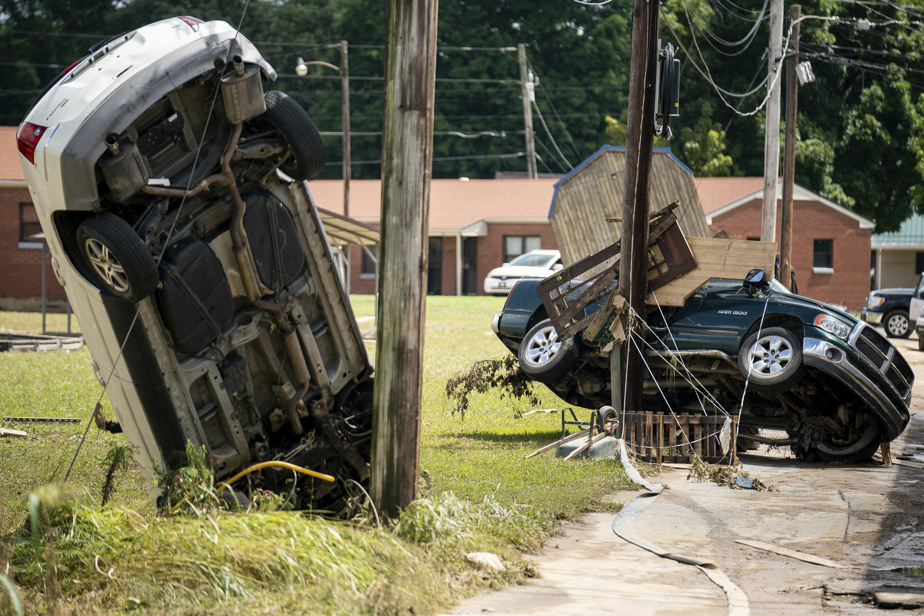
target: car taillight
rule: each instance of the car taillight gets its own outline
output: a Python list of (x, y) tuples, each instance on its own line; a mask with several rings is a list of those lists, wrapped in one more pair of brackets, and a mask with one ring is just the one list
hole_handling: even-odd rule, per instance
[(177, 16), (177, 20), (178, 19), (190, 26), (194, 31), (198, 25), (204, 23), (203, 21), (197, 18), (189, 16)]
[(67, 74), (69, 73), (77, 66), (81, 63), (83, 59), (82, 58), (74, 62), (62, 71), (62, 76)]
[(39, 141), (48, 128), (28, 122), (23, 122), (19, 127), (16, 135), (18, 150), (30, 163), (34, 165), (35, 151)]

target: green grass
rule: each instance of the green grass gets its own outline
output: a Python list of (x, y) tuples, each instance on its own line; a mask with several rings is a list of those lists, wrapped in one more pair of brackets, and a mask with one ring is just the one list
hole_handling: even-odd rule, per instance
[[(462, 593), (481, 588), (518, 582), (531, 573), (518, 552), (537, 550), (561, 518), (575, 518), (584, 511), (617, 509), (602, 497), (628, 485), (621, 468), (609, 461), (560, 461), (547, 454), (526, 460), (524, 455), (559, 437), (560, 415), (540, 413), (524, 416), (525, 403), (502, 399), (497, 392), (475, 394), (463, 418), (444, 395), (447, 378), (479, 360), (503, 357), (507, 352), (490, 329), (491, 316), (503, 306), (503, 298), (429, 297), (427, 302), (421, 445), (421, 493), (429, 499), (411, 508), (393, 532), (281, 513), (244, 516), (225, 514), (190, 520), (157, 517), (136, 469), (120, 472), (110, 508), (99, 509), (107, 452), (125, 439), (91, 428), (66, 489), (70, 513), (60, 530), (48, 525), (43, 545), (55, 545), (55, 553), (38, 555), (9, 535), (6, 540), (18, 546), (12, 569), (29, 609), (39, 610), (48, 598), (41, 589), (61, 587), (56, 609), (105, 614), (147, 606), (178, 613), (262, 613), (274, 609), (312, 613), (429, 613), (444, 608)], [(0, 438), (0, 536), (21, 529), (28, 516), (28, 494), (38, 486), (61, 481), (102, 389), (93, 376), (87, 351), (67, 353), (0, 353), (0, 396), (4, 401), (3, 416), (77, 417), (82, 424), (1, 425), (28, 430), (28, 439)], [(338, 532), (340, 539), (296, 552), (250, 558), (274, 545), (292, 545), (294, 534)], [(488, 574), (465, 562), (464, 552), (481, 550), (497, 552), (511, 568), (506, 574)], [(41, 315), (0, 312), (0, 328), (41, 331)], [(370, 329), (375, 308), (372, 296), (355, 296), (351, 299), (362, 330)], [(163, 573), (179, 563), (192, 569), (177, 586), (167, 582)], [(541, 387), (539, 409), (562, 408), (563, 402)], [(48, 572), (57, 563), (60, 578), (49, 587)], [(362, 572), (361, 579), (339, 574), (340, 567)], [(112, 579), (100, 576), (98, 569), (116, 568)], [(301, 572), (334, 569), (323, 575), (289, 571), (287, 566)], [(375, 342), (368, 342), (370, 357), (375, 361)], [(104, 413), (114, 416), (104, 396)], [(106, 554), (101, 565), (91, 556)]]

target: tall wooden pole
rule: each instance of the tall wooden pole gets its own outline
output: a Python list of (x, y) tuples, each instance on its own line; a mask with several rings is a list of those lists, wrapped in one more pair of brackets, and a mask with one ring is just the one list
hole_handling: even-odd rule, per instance
[(382, 173), (382, 237), (380, 266), (372, 455), (371, 494), (380, 512), (392, 517), (416, 498), (419, 464), (423, 350), (428, 257), (428, 210), (432, 163), (437, 21), (438, 0), (389, 0), (386, 11), (388, 31)]
[(789, 289), (791, 282), (792, 224), (795, 157), (797, 134), (798, 90), (799, 86), (796, 70), (799, 60), (799, 47), (801, 6), (793, 5), (790, 10), (792, 29), (792, 53), (788, 60), (786, 71), (787, 94), (783, 180), (783, 194), (781, 224), (780, 281)]
[(778, 73), (782, 68), (781, 63), (782, 58), (783, 0), (770, 0), (771, 7), (769, 20), (770, 28), (768, 75), (769, 97), (766, 108), (764, 176), (761, 235), (761, 241), (776, 242), (777, 194), (777, 186), (779, 171), (780, 88), (780, 81)]
[[(625, 196), (622, 217), (622, 243), (620, 267), (620, 286), (623, 294), (632, 310), (643, 318), (646, 313), (646, 302), (648, 271), (648, 218), (650, 197), (649, 193), (654, 123), (654, 101), (656, 85), (658, 13), (659, 2), (652, 0), (634, 0), (632, 23), (632, 42), (627, 129)], [(623, 346), (623, 355), (626, 366), (625, 372), (624, 408), (628, 410), (640, 410), (641, 399), (642, 359), (638, 350), (628, 343)]]
[(524, 44), (518, 44), (517, 48), (521, 82), (521, 94), (523, 102), (523, 106), (526, 150), (528, 166), (528, 178), (533, 179), (538, 178), (531, 109), (532, 101), (534, 95), (529, 78), (525, 49)]
[[(340, 68), (342, 95), (342, 160), (342, 170), (344, 186), (344, 216), (349, 217), (351, 169), (351, 149), (350, 126), (348, 42), (341, 39), (340, 44)], [(345, 252), (346, 269), (345, 286), (348, 293), (350, 292), (351, 269), (350, 256), (350, 246)]]

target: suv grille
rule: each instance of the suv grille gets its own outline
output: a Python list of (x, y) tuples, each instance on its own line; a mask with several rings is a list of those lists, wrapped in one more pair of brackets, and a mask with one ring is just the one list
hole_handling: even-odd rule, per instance
[(903, 398), (908, 394), (913, 384), (914, 374), (908, 363), (893, 345), (892, 345), (872, 327), (864, 326), (855, 340), (854, 345), (858, 352), (873, 364), (876, 368), (882, 372)]

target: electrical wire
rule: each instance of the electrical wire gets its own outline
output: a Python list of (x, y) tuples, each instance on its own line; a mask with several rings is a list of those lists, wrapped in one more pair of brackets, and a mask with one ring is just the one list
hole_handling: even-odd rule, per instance
[[(727, 41), (719, 37), (707, 27), (701, 25), (700, 30), (707, 35), (707, 42), (719, 53), (728, 57), (735, 57), (745, 52), (751, 45), (755, 39), (760, 25), (766, 18), (766, 11), (769, 4), (769, 0), (765, 0), (759, 15), (750, 31), (739, 41)], [(727, 47), (733, 47), (744, 46), (736, 52), (727, 52), (719, 49), (708, 40), (710, 38)], [(693, 34), (694, 24), (690, 17), (689, 11), (685, 0), (681, 0), (682, 5), (691, 29), (691, 37)]]
[[(584, 160), (564, 122), (558, 112), (547, 90), (544, 86), (541, 80), (537, 78), (537, 84), (545, 96), (548, 103), (556, 118), (561, 124), (567, 138), (579, 159)], [(537, 72), (527, 56), (527, 64), (533, 74), (539, 76)], [(553, 88), (551, 89), (557, 91), (575, 89), (583, 89), (581, 88)], [(612, 86), (613, 90), (620, 86)]]
[(550, 131), (545, 121), (541, 111), (535, 101), (531, 102), (536, 111), (538, 117), (555, 150), (568, 167), (569, 169), (573, 169), (573, 165), (569, 162), (562, 152)]

